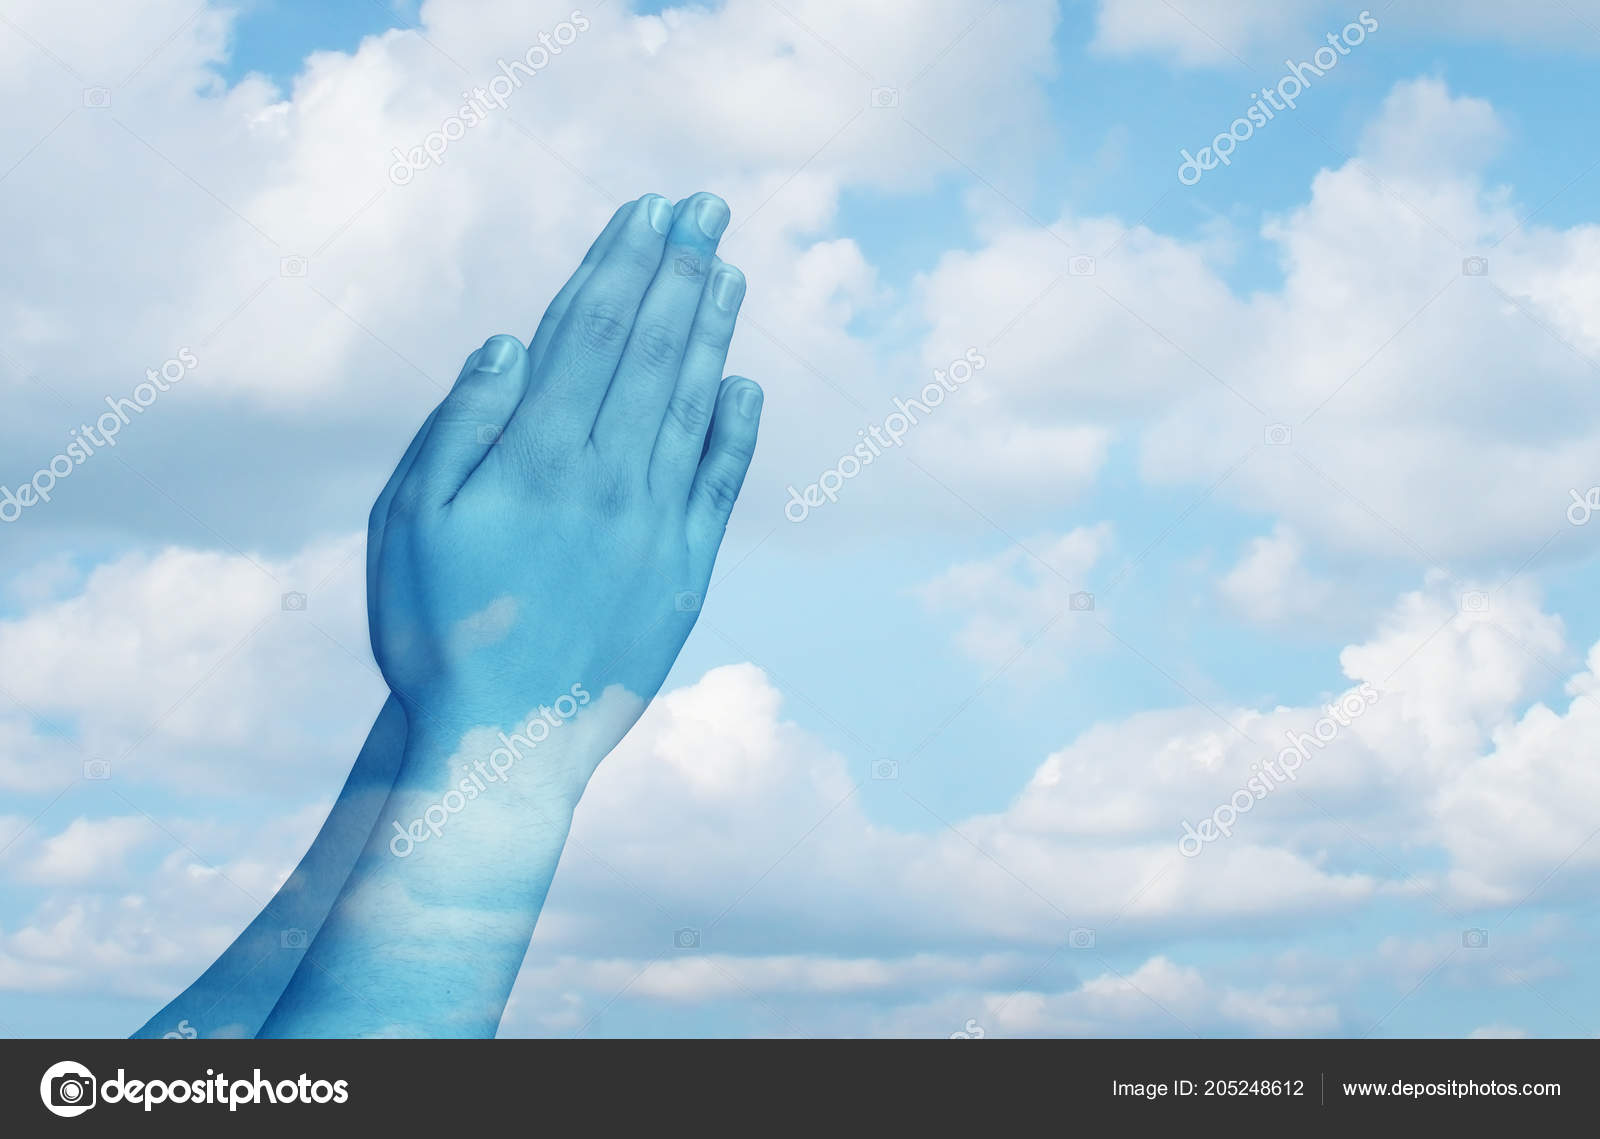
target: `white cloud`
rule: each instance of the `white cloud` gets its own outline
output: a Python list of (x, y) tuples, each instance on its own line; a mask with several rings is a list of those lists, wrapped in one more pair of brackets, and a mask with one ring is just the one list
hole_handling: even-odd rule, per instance
[(1304, 563), (1304, 545), (1288, 527), (1278, 526), (1270, 535), (1251, 539), (1236, 565), (1219, 581), (1219, 589), (1226, 602), (1239, 614), (1252, 622), (1271, 625), (1290, 619), (1316, 617), (1330, 603), (1333, 593), (1330, 582), (1312, 575)]
[[(0, 623), (0, 668), (12, 704), (0, 713), (0, 782), (15, 789), (58, 789), (85, 775), (85, 762), (109, 763), (113, 779), (263, 789), (276, 784), (285, 770), (324, 770), (353, 756), (366, 726), (349, 718), (347, 700), (369, 700), (374, 714), (385, 692), (369, 654), (363, 610), (363, 538), (354, 536), (314, 546), (292, 558), (274, 559), (172, 548), (149, 554), (128, 554), (94, 568), (77, 592)], [(306, 610), (285, 609), (285, 593), (309, 594)], [(328, 692), (344, 691), (340, 706), (329, 706)]]
[[(11, 153), (22, 154), (67, 116), (7, 180), (12, 256), (52, 270), (0, 291), (0, 329), (11, 330), (4, 378), (26, 407), (4, 425), (13, 486), (62, 447), (76, 416), (136, 384), (146, 369), (190, 345), (199, 362), (192, 375), (127, 430), (113, 458), (95, 459), (28, 525), (120, 528), (126, 518), (177, 537), (255, 545), (237, 519), (291, 548), (313, 533), (352, 528), (412, 430), (468, 350), (493, 331), (531, 332), (540, 311), (615, 205), (649, 190), (676, 196), (709, 187), (729, 198), (736, 220), (723, 250), (753, 281), (732, 368), (758, 376), (779, 404), (809, 407), (806, 417), (773, 416), (752, 490), (781, 510), (781, 483), (852, 446), (865, 411), (918, 379), (903, 351), (881, 358), (846, 326), (886, 300), (854, 240), (828, 232), (844, 189), (916, 190), (963, 162), (998, 171), (1051, 130), (1039, 80), (1051, 71), (1054, 3), (1018, 0), (997, 20), (979, 0), (891, 1), (861, 9), (815, 0), (780, 6), (747, 0), (636, 17), (617, 4), (588, 13), (594, 26), (405, 187), (388, 182), (393, 148), (414, 146), (461, 106), (461, 89), (499, 74), (498, 63), (572, 12), (568, 3), (426, 4), (419, 27), (367, 39), (353, 53), (316, 53), (286, 94), (255, 78), (224, 89), (213, 73), (229, 17), (150, 0), (137, 22), (87, 31), (41, 0), (8, 14), (79, 73), (114, 87), (110, 108), (85, 107), (79, 79), (19, 37), (8, 37)], [(173, 510), (117, 462), (120, 458), (183, 504)], [(196, 438), (228, 441), (205, 449), (206, 478), (195, 479)], [(281, 260), (304, 256), (306, 276), (282, 276)], [(877, 87), (894, 88), (893, 107), (869, 105)], [(51, 243), (63, 225), (75, 235), (70, 247)], [(170, 35), (155, 63), (134, 71)]]
[(1307, 15), (1287, 4), (1235, 2), (1228, 0), (1166, 0), (1154, 4), (1137, 0), (1100, 0), (1092, 47), (1109, 55), (1145, 53), (1168, 55), (1185, 66), (1237, 66), (1240, 51), (1247, 50), (1262, 40), (1277, 40), (1302, 27)]
[(1094, 599), (1089, 589), (1091, 572), (1104, 556), (1112, 540), (1111, 525), (1104, 523), (1055, 536), (1043, 536), (1019, 543), (992, 557), (954, 566), (917, 589), (918, 598), (933, 612), (956, 612), (963, 620), (956, 639), (964, 652), (989, 667), (1007, 663), (1035, 643), (1061, 644), (1082, 635), (1072, 627), (1072, 620), (1086, 621), (1092, 618)]
[(1341, 1026), (1338, 1008), (1315, 990), (1269, 982), (1236, 987), (1194, 966), (1182, 965), (1158, 954), (1125, 971), (1103, 968), (1099, 961), (1081, 982), (1058, 990), (1027, 988), (1010, 991), (969, 991), (897, 1009), (880, 1019), (877, 1030), (888, 1035), (946, 1035), (971, 1020), (990, 1038), (1017, 1036), (1092, 1036), (1228, 1034), (1243, 1032), (1275, 1036), (1330, 1034)]
[[(1517, 226), (1524, 211), (1480, 175), (1505, 130), (1491, 107), (1429, 80), (1398, 86), (1351, 162), (1317, 176), (1307, 203), (1265, 227), (1286, 268), (1282, 290), (1236, 296), (1213, 261), (1216, 251), (1115, 217), (1063, 216), (1042, 230), (984, 215), (977, 248), (947, 253), (906, 298), (888, 293), (853, 239), (831, 232), (845, 190), (920, 188), (961, 163), (1000, 181), (1017, 139), (1049, 137), (1040, 80), (1049, 74), (1054, 5), (1031, 0), (976, 24), (977, 0), (925, 5), (886, 4), (851, 12), (821, 1), (783, 8), (740, 2), (634, 18), (614, 6), (507, 104), (403, 188), (386, 181), (391, 148), (411, 146), (456, 110), (465, 76), (491, 77), (509, 48), (570, 13), (566, 6), (428, 4), (422, 33), (400, 30), (312, 60), (287, 95), (255, 80), (223, 90), (208, 69), (219, 54), (226, 18), (154, 6), (140, 32), (84, 32), (41, 3), (13, 15), (82, 74), (129, 74), (161, 41), (148, 28), (182, 29), (100, 114), (58, 64), (14, 39), (17, 152), (69, 109), (73, 114), (8, 178), (15, 257), (53, 270), (0, 296), (14, 365), (44, 382), (12, 378), (23, 404), (5, 426), (14, 484), (61, 447), (71, 426), (55, 393), (86, 412), (189, 344), (198, 368), (26, 522), (46, 535), (61, 526), (126, 527), (255, 548), (239, 517), (265, 541), (294, 549), (311, 533), (353, 529), (412, 427), (470, 347), (491, 331), (531, 329), (541, 305), (616, 200), (651, 188), (678, 195), (707, 180), (735, 205), (727, 252), (754, 281), (731, 368), (758, 376), (795, 415), (772, 417), (741, 519), (777, 522), (787, 483), (805, 484), (951, 356), (980, 345), (991, 364), (893, 460), (850, 486), (852, 502), (811, 525), (938, 525), (952, 510), (942, 483), (983, 516), (1010, 524), (1040, 492), (1066, 502), (1093, 483), (1118, 438), (1137, 439), (1148, 479), (1199, 489), (1220, 479), (1222, 500), (1284, 519), (1304, 541), (1428, 562), (1483, 555), (1523, 557), (1560, 526), (1568, 487), (1583, 486), (1600, 430), (1582, 403), (1600, 347), (1592, 227)], [(1295, 444), (1253, 453), (1268, 422), (1293, 423)], [(1462, 258), (1496, 242), (1488, 279), (1460, 276)], [(59, 219), (70, 218), (82, 257), (45, 246)], [(742, 74), (711, 83), (696, 60), (735, 59)], [(965, 66), (918, 77), (953, 42)], [(898, 84), (899, 107), (868, 107), (872, 87)], [(310, 255), (306, 278), (280, 276), (281, 257)], [(196, 479), (194, 439), (222, 439)], [(1063, 275), (1078, 255), (1097, 258), (1094, 276)], [(113, 181), (123, 190), (114, 203), (85, 197)], [(762, 97), (722, 98), (735, 80)], [(922, 323), (927, 334), (908, 352), (905, 331)], [(1528, 416), (1530, 382), (1548, 415)]]
[(46, 839), (31, 862), (22, 869), (28, 879), (47, 883), (70, 884), (123, 876), (126, 870), (126, 858), (136, 848), (159, 837), (159, 832), (150, 820), (135, 815), (94, 820), (77, 818), (66, 829)]
[[(187, 793), (326, 795), (360, 740), (350, 707), (383, 695), (366, 659), (358, 544), (353, 531), (410, 431), (464, 353), (490, 331), (525, 331), (618, 198), (711, 187), (736, 208), (727, 250), (753, 281), (733, 368), (759, 377), (789, 414), (771, 417), (743, 515), (777, 523), (786, 483), (824, 469), (932, 369), (977, 344), (990, 363), (884, 470), (852, 485), (852, 504), (807, 525), (938, 525), (951, 504), (929, 475), (1022, 535), (1095, 483), (1118, 443), (1137, 443), (1142, 474), (1183, 501), (1204, 489), (1272, 522), (1223, 585), (1270, 619), (1305, 595), (1305, 562), (1328, 548), (1398, 556), (1418, 566), (1520, 560), (1562, 526), (1568, 487), (1592, 484), (1591, 358), (1600, 357), (1600, 230), (1520, 223), (1526, 209), (1483, 174), (1507, 128), (1494, 108), (1431, 79), (1397, 86), (1350, 161), (1317, 175), (1304, 201), (1263, 228), (1284, 269), (1283, 286), (1241, 296), (1227, 284), (1218, 244), (1067, 211), (1045, 229), (973, 206), (976, 243), (947, 253), (901, 297), (836, 220), (849, 190), (921, 190), (968, 165), (998, 184), (1051, 132), (1044, 106), (1056, 5), (1027, 0), (988, 20), (983, 0), (853, 6), (745, 1), (636, 18), (609, 4), (577, 46), (407, 187), (386, 182), (391, 153), (437, 128), (465, 85), (569, 6), (430, 2), (422, 27), (312, 58), (291, 91), (216, 81), (230, 17), (177, 0), (145, 0), (88, 22), (42, 0), (7, 10), (56, 60), (17, 35), (0, 36), (0, 146), (28, 159), (5, 176), (10, 257), (50, 270), (0, 284), (9, 486), (61, 447), (74, 421), (188, 343), (197, 371), (23, 524), (6, 567), (17, 612), (0, 623), (0, 786), (52, 795), (103, 756), (119, 789), (157, 783)], [(1172, 1014), (1202, 1029), (1314, 1033), (1344, 1026), (1349, 990), (1189, 964), (1191, 946), (1218, 931), (1327, 928), (1385, 902), (1435, 892), (1462, 906), (1534, 901), (1589, 884), (1600, 856), (1584, 838), (1600, 789), (1580, 758), (1593, 753), (1600, 658), (1571, 678), (1566, 708), (1538, 702), (1550, 674), (1571, 672), (1563, 626), (1520, 586), (1483, 586), (1489, 610), (1462, 613), (1463, 584), (1439, 572), (1342, 653), (1327, 699), (1368, 680), (1383, 698), (1197, 860), (1177, 856), (1178, 825), (1223, 803), (1262, 757), (1324, 714), (1319, 706), (1152, 710), (1104, 720), (1063, 742), (1005, 806), (926, 833), (885, 823), (855, 789), (865, 756), (840, 756), (783, 716), (785, 694), (754, 664), (719, 669), (660, 700), (596, 778), (532, 952), (518, 1025), (573, 1031), (688, 924), (703, 930), (706, 955), (650, 964), (638, 993), (666, 1003), (761, 996), (793, 1018), (810, 997), (877, 1001), (876, 1030), (945, 1033), (987, 1015), (995, 1032), (1172, 1030)], [(163, 1000), (236, 933), (304, 847), (319, 807), (177, 847), (75, 803), (60, 816), (0, 820), (4, 874), (31, 893), (0, 932), (0, 986), (130, 992)], [(949, 569), (921, 591), (979, 662), (1006, 661), (1102, 563), (1110, 528), (1088, 527), (1028, 544), (1056, 573), (1016, 549)], [(1217, 46), (1183, 21), (1107, 0), (1097, 46), (1214, 63)], [(1262, 51), (1303, 31), (1285, 7), (1180, 3), (1196, 24)], [(1030, 979), (1076, 922), (1096, 929), (1115, 970), (1075, 957), (1069, 975)], [(1421, 943), (1374, 948), (1399, 976), (1435, 954)], [(1497, 5), (1462, 6), (1467, 30), (1505, 23)], [(1493, 246), (1487, 278), (1462, 277), (1461, 258)], [(101, 869), (156, 859), (136, 888)], [(1261, 446), (1272, 422), (1292, 424), (1291, 445)], [(899, 109), (867, 106), (876, 86), (895, 87)], [(304, 615), (280, 609), (288, 589), (312, 594)], [(84, 105), (89, 84), (112, 87), (109, 109)], [(310, 255), (306, 278), (280, 275), (289, 254)], [(94, 568), (55, 549), (114, 551)], [(1511, 18), (1556, 29), (1540, 5)], [(1072, 256), (1096, 257), (1093, 276), (1068, 272)]]
[[(1208, 495), (1288, 525), (1309, 547), (1399, 558), (1417, 566), (1489, 560), (1517, 565), (1555, 536), (1554, 556), (1570, 556), (1590, 540), (1565, 525), (1570, 488), (1590, 486), (1600, 427), (1586, 398), (1600, 354), (1594, 226), (1556, 229), (1528, 221), (1508, 189), (1486, 186), (1482, 174), (1505, 130), (1489, 105), (1428, 79), (1396, 85), (1351, 161), (1316, 175), (1308, 201), (1263, 226), (1284, 267), (1282, 288), (1237, 296), (1207, 249), (1114, 218), (1063, 216), (1048, 228), (998, 224), (977, 251), (947, 254), (919, 288), (930, 341), (947, 344), (1006, 333), (988, 347), (981, 405), (940, 425), (955, 434), (944, 449), (990, 471), (989, 485), (1028, 477), (1030, 455), (1013, 456), (1004, 444), (1008, 425), (1039, 433), (1072, 428), (1137, 440), (1144, 477), (1173, 491), (1179, 508)], [(979, 484), (963, 492), (978, 509), (1002, 517), (1009, 494)], [(1067, 275), (1067, 257), (1082, 250), (1097, 254), (1094, 275)], [(1463, 260), (1492, 247), (1488, 276), (1464, 275)], [(1287, 425), (1289, 442), (1268, 436), (1273, 425)], [(1033, 485), (1055, 489), (1048, 471)]]
[[(1326, 714), (1321, 707), (1222, 708), (1230, 728), (1200, 708), (1151, 711), (1093, 727), (1048, 757), (1007, 808), (920, 833), (873, 821), (850, 761), (782, 717), (782, 695), (756, 666), (724, 666), (657, 700), (592, 781), (535, 941), (511, 1031), (576, 1031), (641, 968), (635, 999), (699, 1003), (759, 998), (782, 1020), (810, 1032), (871, 1007), (874, 1031), (952, 1032), (973, 1016), (995, 1033), (1174, 1030), (1173, 1023), (1274, 1033), (1338, 1031), (1353, 980), (1316, 988), (1288, 974), (1247, 977), (1182, 963), (1199, 931), (1338, 923), (1384, 900), (1442, 893), (1459, 905), (1514, 904), (1561, 866), (1552, 890), (1572, 891), (1600, 866), (1580, 834), (1600, 797), (1580, 758), (1593, 752), (1597, 654), (1569, 687), (1578, 698), (1564, 714), (1529, 702), (1547, 658), (1564, 658), (1560, 626), (1523, 593), (1501, 592), (1489, 613), (1462, 614), (1451, 584), (1439, 580), (1399, 600), (1369, 640), (1341, 654), (1347, 683), (1381, 683), (1382, 698), (1300, 766), (1298, 777), (1240, 817), (1235, 833), (1189, 860), (1178, 853), (1179, 825), (1226, 801), (1259, 761)], [(3, 864), (12, 880), (54, 885), (26, 921), (0, 934), (0, 975), (61, 987), (101, 985), (112, 970), (119, 991), (152, 997), (210, 959), (278, 885), (315, 827), (321, 806), (249, 833), (186, 824), (161, 837), (122, 816), (45, 823), (25, 833)], [(1397, 979), (1435, 963), (1445, 941), (1373, 948)], [(135, 893), (102, 871), (145, 844), (159, 859)], [(1078, 927), (1098, 931), (1093, 953), (1069, 950), (1056, 973), (1037, 976)], [(1418, 843), (1444, 860), (1442, 873), (1410, 869)], [(699, 954), (673, 954), (674, 930), (699, 931)], [(1549, 963), (1525, 955), (1512, 974), (1539, 977)], [(1127, 966), (1107, 967), (1154, 941), (1164, 948)], [(251, 850), (249, 858), (201, 856), (204, 850)]]

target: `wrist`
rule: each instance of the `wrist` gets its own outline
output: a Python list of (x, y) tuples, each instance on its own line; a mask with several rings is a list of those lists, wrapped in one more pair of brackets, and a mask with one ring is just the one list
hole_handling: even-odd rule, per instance
[(557, 746), (558, 731), (543, 722), (530, 734), (526, 722), (507, 721), (507, 727), (481, 723), (465, 727), (429, 719), (409, 732), (385, 818), (380, 821), (384, 839), (394, 847), (409, 845), (403, 835), (415, 844), (462, 846), (488, 843), (503, 847), (513, 837), (550, 829), (565, 831), (597, 758), (573, 754), (571, 749)]
[(577, 681), (560, 689), (552, 685), (527, 686), (546, 694), (536, 702), (528, 696), (512, 697), (489, 693), (482, 687), (472, 691), (432, 690), (396, 694), (407, 721), (403, 766), (416, 777), (442, 779), (447, 773), (453, 786), (461, 776), (477, 775), (474, 781), (507, 782), (513, 770), (518, 781), (548, 787), (576, 784), (568, 790), (575, 798), (602, 758), (617, 744), (642, 714), (646, 702), (618, 683), (595, 693)]
[(549, 834), (564, 835), (592, 772), (638, 718), (644, 703), (616, 685), (596, 698), (576, 684), (569, 691), (537, 707), (513, 715), (461, 714), (457, 705), (441, 716), (437, 706), (407, 701), (408, 731), (399, 771), (377, 835), (393, 855), (410, 858), (426, 847), (442, 858), (444, 849), (485, 850), (497, 858), (524, 848), (539, 848)]

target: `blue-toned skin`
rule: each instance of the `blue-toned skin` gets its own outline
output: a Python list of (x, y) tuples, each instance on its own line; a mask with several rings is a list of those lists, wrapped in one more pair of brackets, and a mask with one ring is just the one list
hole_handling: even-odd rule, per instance
[(553, 874), (576, 804), (591, 774), (659, 689), (694, 622), (731, 509), (754, 449), (761, 397), (754, 383), (721, 377), (744, 280), (714, 256), (729, 213), (715, 196), (695, 195), (679, 210), (655, 195), (623, 207), (549, 311), (528, 349), (513, 337), (493, 337), (469, 359), (453, 389), (425, 425), (372, 528), (378, 535), (369, 605), (375, 657), (406, 715), (406, 741), (392, 789), (349, 878), (261, 1031), (262, 1036), (490, 1035), (495, 1031)]
[(243, 932), (194, 983), (133, 1034), (133, 1038), (253, 1037), (278, 999), (322, 923), (368, 837), (392, 788), (405, 743), (405, 716), (398, 699), (388, 697), (328, 817), (305, 856), (275, 896)]
[[(673, 208), (653, 196), (621, 208), (546, 314), (529, 346), (497, 336), (470, 358), (450, 395), (422, 426), (374, 507), (369, 528), (368, 589), (373, 648), (395, 693), (386, 706), (323, 830), (289, 882), (215, 965), (135, 1035), (250, 1035), (273, 1012), (261, 1035), (489, 1035), (497, 1025), (586, 779), (658, 689), (694, 619), (726, 521), (753, 450), (761, 396), (748, 380), (719, 381), (744, 281), (713, 254), (728, 213), (719, 199), (699, 194)], [(524, 760), (498, 776), (508, 752), (482, 766), (499, 730), (552, 736), (518, 749)], [(441, 795), (468, 784), (478, 805), (457, 815), (440, 809)], [(556, 709), (529, 728), (541, 702)]]

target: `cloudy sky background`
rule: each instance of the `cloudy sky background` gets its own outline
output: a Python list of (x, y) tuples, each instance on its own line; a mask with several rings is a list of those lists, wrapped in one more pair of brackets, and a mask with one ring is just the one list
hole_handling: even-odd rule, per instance
[[(125, 1035), (196, 975), (267, 900), (313, 836), (385, 694), (366, 645), (362, 577), (364, 515), (408, 438), (470, 350), (495, 331), (526, 334), (614, 206), (643, 193), (721, 192), (735, 211), (723, 252), (751, 281), (730, 367), (767, 388), (764, 436), (703, 617), (664, 693), (590, 787), (502, 1030), (507, 1035), (758, 1034), (1070, 1034), (1593, 1035), (1597, 1022), (1595, 887), (1600, 876), (1600, 615), (1591, 601), (1599, 527), (1571, 524), (1572, 494), (1600, 483), (1600, 265), (1593, 82), (1600, 32), (1596, 0), (1372, 5), (1379, 29), (1194, 187), (1178, 181), (1179, 148), (1197, 151), (1361, 8), (1261, 0), (728, 0), (718, 7), (582, 4), (590, 28), (432, 166), (397, 186), (391, 164), (574, 10), (575, 0), (211, 4), (139, 0), (84, 16), (47, 0), (0, 2), (1, 484), (15, 488), (180, 348), (198, 364), (42, 502), (0, 528), (0, 1033)], [(1198, 858), (1179, 854), (1183, 823), (1209, 815), (1332, 701), (1366, 682), (1380, 699)], [(784, 505), (949, 363), (972, 350), (987, 365), (893, 450), (797, 525)]]

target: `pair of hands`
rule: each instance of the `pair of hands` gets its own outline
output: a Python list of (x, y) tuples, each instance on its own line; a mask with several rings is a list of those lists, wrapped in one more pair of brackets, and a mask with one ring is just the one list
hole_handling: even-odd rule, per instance
[[(497, 335), (470, 356), (452, 390), (419, 430), (371, 512), (367, 569), (373, 651), (393, 693), (313, 846), (269, 904), (207, 971), (136, 1034), (159, 1037), (188, 1022), (207, 1036), (487, 1036), (495, 1033), (559, 860), (573, 812), (590, 775), (658, 691), (692, 626), (756, 441), (762, 392), (748, 380), (721, 377), (745, 281), (714, 254), (730, 213), (720, 199), (699, 193), (676, 206), (653, 194), (621, 207), (551, 305), (530, 344)], [(574, 721), (507, 780), (495, 762), (496, 729), (542, 736), (530, 714), (551, 708)], [(481, 797), (466, 818), (450, 817)]]
[(753, 454), (763, 393), (752, 381), (721, 375), (745, 286), (743, 275), (715, 255), (730, 212), (720, 198), (698, 193), (676, 206), (652, 194), (620, 208), (548, 310), (528, 348), (513, 336), (495, 335), (468, 358), (452, 390), (420, 429), (371, 511), (368, 548), (369, 621), (374, 654), (414, 733), (436, 734), (444, 746), (475, 726), (505, 725), (580, 685), (595, 696), (618, 684), (642, 707), (658, 691), (694, 623), (728, 519)]

